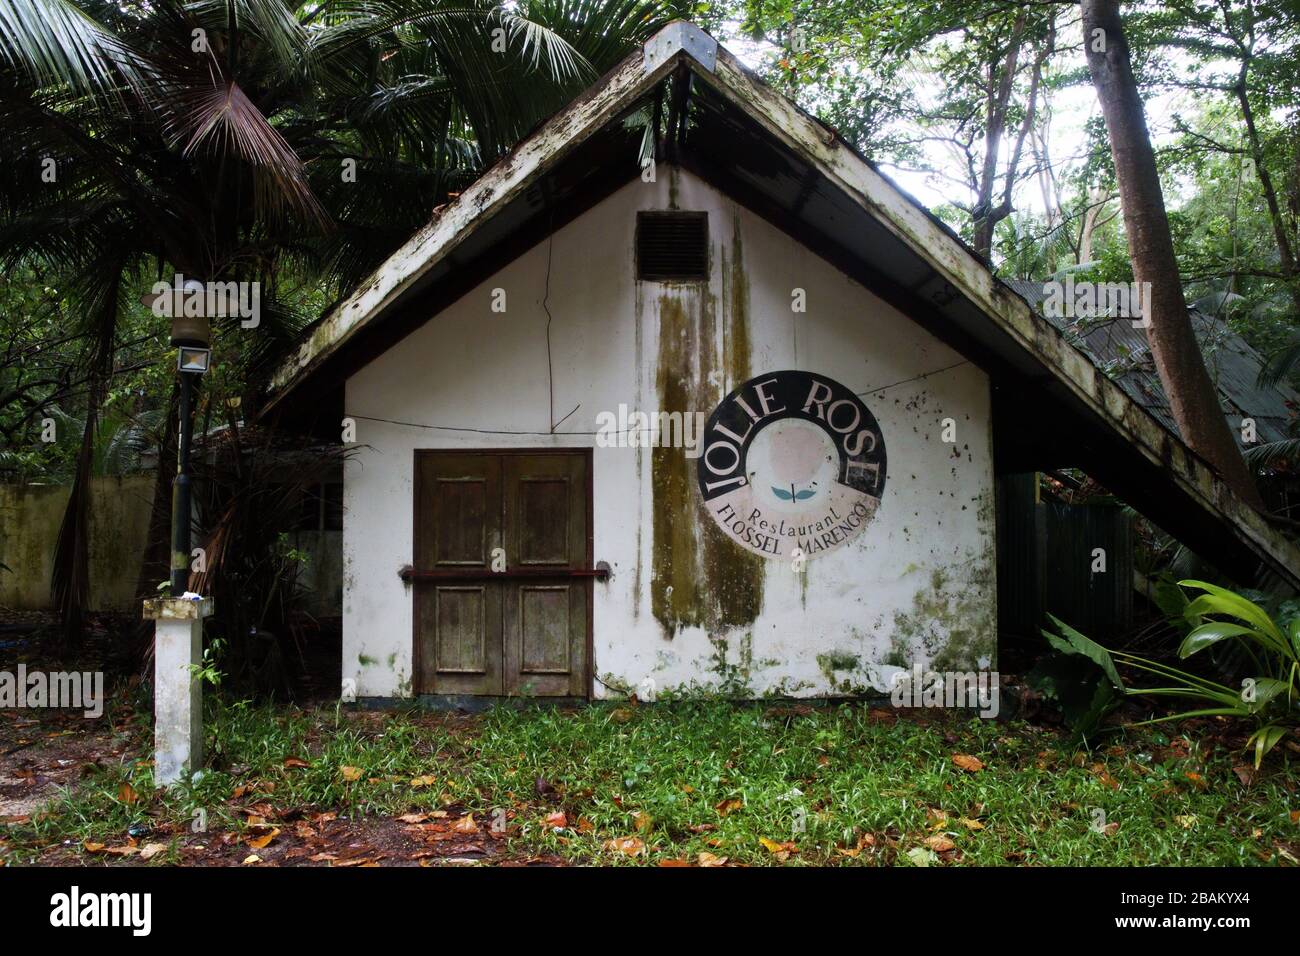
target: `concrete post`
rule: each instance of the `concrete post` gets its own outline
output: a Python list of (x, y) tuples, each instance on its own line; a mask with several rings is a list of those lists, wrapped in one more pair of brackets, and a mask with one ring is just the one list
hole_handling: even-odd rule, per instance
[(202, 663), (202, 621), (212, 613), (212, 599), (192, 600), (173, 598), (160, 598), (144, 601), (144, 619), (155, 621), (155, 671), (154, 690), (155, 724), (155, 782), (159, 785), (170, 785), (188, 779), (191, 772), (201, 767), (203, 759), (202, 694), (201, 681), (191, 672), (190, 666)]

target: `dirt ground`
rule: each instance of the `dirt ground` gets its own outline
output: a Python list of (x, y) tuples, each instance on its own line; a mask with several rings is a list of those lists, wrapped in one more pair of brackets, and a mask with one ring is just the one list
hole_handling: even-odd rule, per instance
[[(562, 858), (518, 855), (508, 849), (512, 826), (498, 828), (455, 807), (393, 818), (346, 819), (333, 812), (313, 812), (310, 808), (279, 811), (262, 795), (250, 794), (232, 804), (249, 826), (242, 834), (229, 830), (199, 832), (165, 824), (122, 834), (118, 845), (55, 843), (41, 850), (39, 864), (54, 866), (146, 864), (167, 845), (167, 861), (189, 866), (385, 866), (566, 865)], [(62, 788), (75, 788), (80, 778), (98, 764), (122, 760), (128, 736), (123, 726), (114, 726), (109, 716), (88, 720), (78, 712), (59, 711), (33, 712), (0, 709), (0, 827), (27, 822), (45, 805), (60, 798)]]
[[(194, 866), (383, 866), (564, 865), (563, 859), (512, 855), (507, 849), (510, 827), (496, 833), (488, 821), (476, 820), (453, 807), (433, 814), (409, 814), (402, 818), (341, 819), (336, 813), (297, 809), (279, 813), (263, 798), (251, 795), (235, 804), (249, 826), (243, 834), (228, 830), (201, 832), (165, 825), (123, 833), (117, 845), (56, 842), (40, 851), (41, 865), (65, 866), (145, 864), (166, 845), (169, 862)], [(125, 707), (96, 718), (86, 718), (79, 710), (0, 710), (0, 850), (5, 845), (4, 827), (27, 822), (96, 768), (124, 761), (139, 716)], [(0, 668), (12, 670), (21, 662), (33, 664), (53, 623), (49, 614), (0, 609)], [(103, 667), (115, 674), (108, 679), (129, 693), (135, 680), (115, 658), (114, 643), (121, 621), (91, 621), (82, 669)], [(310, 649), (305, 688), (336, 687), (337, 653), (327, 642)]]

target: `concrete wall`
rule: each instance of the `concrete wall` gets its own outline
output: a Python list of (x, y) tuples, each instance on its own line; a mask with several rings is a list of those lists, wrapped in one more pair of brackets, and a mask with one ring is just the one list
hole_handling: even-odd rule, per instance
[[(867, 530), (843, 548), (810, 558), (800, 575), (785, 560), (764, 560), (724, 537), (705, 510), (694, 480), (696, 464), (680, 449), (594, 448), (594, 557), (614, 566), (613, 580), (594, 585), (595, 695), (612, 696), (650, 677), (658, 687), (736, 694), (834, 695), (886, 688), (893, 668), (918, 661), (945, 669), (969, 669), (992, 658), (995, 647), (994, 516), (988, 377), (914, 323), (791, 239), (696, 178), (660, 165), (656, 183), (627, 186), (524, 255), (348, 380), (345, 413), (356, 421), (359, 453), (345, 465), (343, 677), (354, 677), (362, 697), (411, 694), (412, 594), (396, 573), (412, 559), (413, 450), (420, 448), (592, 447), (600, 413), (629, 409), (710, 412), (732, 388), (763, 372), (796, 368), (831, 377), (859, 395), (878, 420), (888, 454), (888, 476), (879, 509)], [(637, 209), (705, 209), (709, 215), (711, 275), (707, 285), (637, 282), (633, 260)], [(556, 419), (569, 416), (549, 435), (548, 321)], [(492, 312), (494, 288), (506, 292), (506, 313)], [(806, 290), (807, 311), (791, 310), (795, 288)], [(940, 439), (943, 419), (954, 419), (956, 442)]]
[[(145, 549), (154, 484), (153, 474), (92, 477), (90, 521), (90, 611), (138, 612), (134, 592)], [(68, 485), (0, 485), (0, 559), (13, 573), (0, 570), (0, 606), (21, 610), (50, 609), (50, 578), (57, 537), (69, 495)], [(320, 618), (340, 614), (342, 534), (339, 530), (289, 531), (290, 545), (307, 553), (307, 562), (299, 581), (305, 591), (301, 609)]]
[[(137, 580), (147, 536), (154, 484), (153, 475), (92, 477), (89, 528), (90, 611), (132, 611)], [(26, 610), (50, 608), (50, 579), (56, 542), (70, 490), (66, 485), (0, 485), (0, 559), (11, 571), (0, 570), (0, 606)]]

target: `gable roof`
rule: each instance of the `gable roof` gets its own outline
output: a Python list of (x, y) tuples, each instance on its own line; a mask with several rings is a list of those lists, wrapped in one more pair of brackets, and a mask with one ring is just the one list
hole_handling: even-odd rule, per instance
[(301, 346), (274, 374), (264, 415), (305, 408), (338, 408), (342, 380), (514, 258), (639, 175), (639, 133), (623, 121), (640, 110), (661, 110), (670, 123), (664, 159), (687, 168), (801, 242), (989, 372), (993, 389), (995, 465), (1000, 472), (1071, 466), (1082, 468), (1201, 554), (1245, 580), (1262, 567), (1300, 588), (1300, 550), (1233, 494), (1205, 462), (1018, 294), (997, 279), (961, 239), (825, 126), (764, 84), (712, 38), (691, 24), (675, 22), (662, 30), (522, 142), (401, 247), (376, 273), (309, 330)]

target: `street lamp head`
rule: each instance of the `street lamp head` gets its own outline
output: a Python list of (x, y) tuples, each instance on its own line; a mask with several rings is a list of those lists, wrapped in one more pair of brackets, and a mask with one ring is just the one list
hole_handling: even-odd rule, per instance
[(178, 349), (178, 370), (184, 372), (202, 374), (206, 372), (210, 366), (211, 350), (207, 348), (200, 348), (183, 346)]
[(174, 314), (171, 320), (171, 342), (172, 346), (185, 347), (206, 348), (210, 345), (211, 331), (209, 319), (205, 316)]

